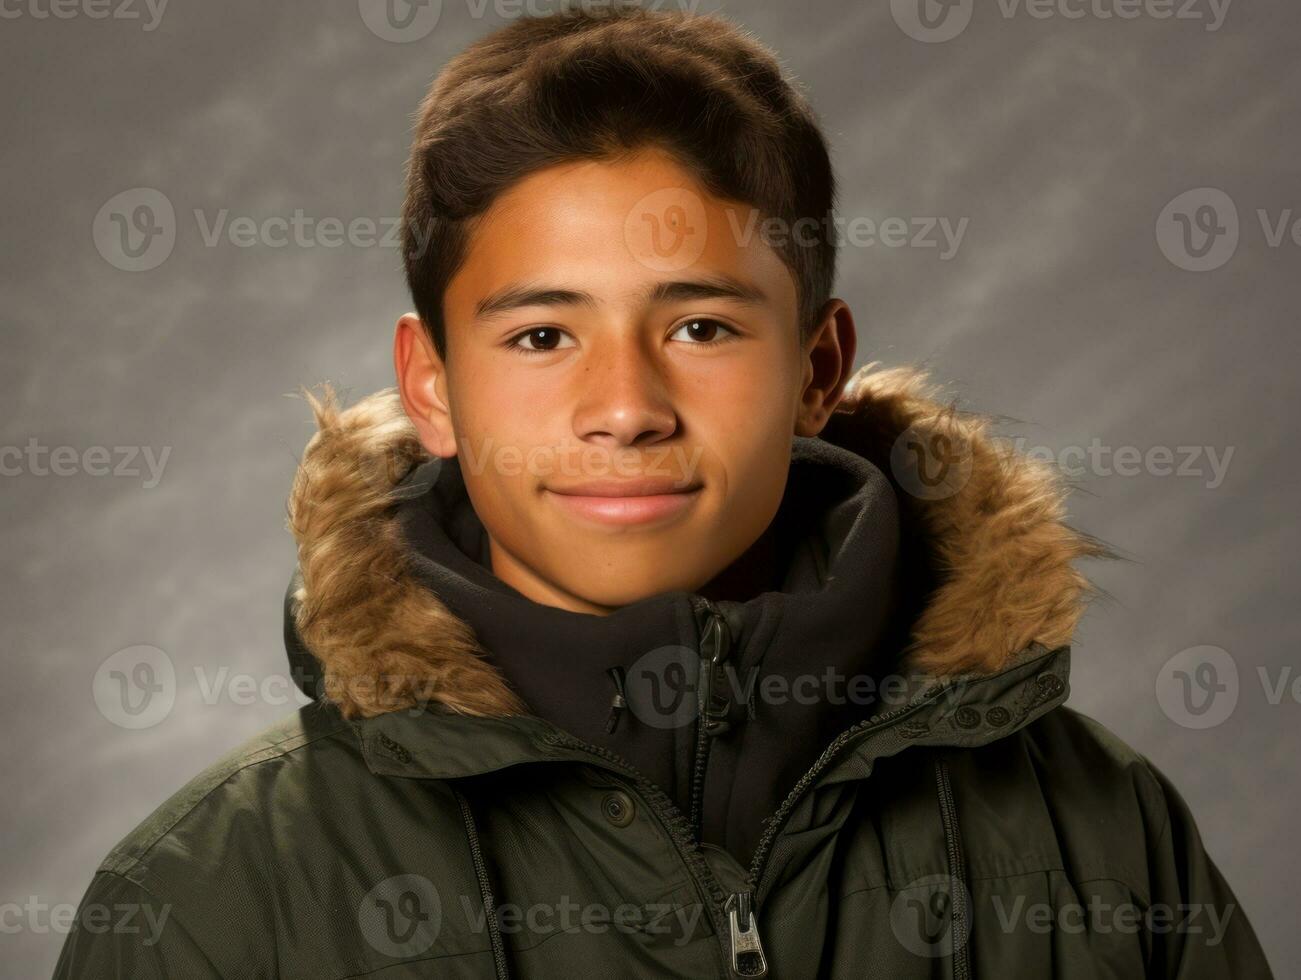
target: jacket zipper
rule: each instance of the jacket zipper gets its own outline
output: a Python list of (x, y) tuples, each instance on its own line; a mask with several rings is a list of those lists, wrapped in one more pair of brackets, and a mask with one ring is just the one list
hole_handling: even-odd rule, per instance
[(801, 778), (769, 821), (754, 854), (747, 876), (748, 888), (728, 895), (703, 856), (691, 822), (661, 788), (618, 754), (602, 746), (593, 745), (560, 730), (541, 736), (545, 742), (575, 749), (602, 758), (608, 767), (631, 780), (668, 832), (683, 860), (709, 893), (705, 906), (723, 945), (723, 954), (733, 977), (764, 977), (768, 972), (757, 923), (757, 897), (764, 869), (779, 830), (805, 793), (851, 739), (873, 728), (886, 726), (919, 709), (938, 697), (945, 688), (937, 685), (912, 702), (863, 721), (844, 731), (830, 743), (816, 762)]
[[(696, 741), (691, 788), (691, 825), (695, 842), (703, 838), (703, 796), (708, 759), (714, 738), (728, 731), (732, 724), (726, 719), (732, 704), (725, 664), (732, 646), (732, 638), (727, 621), (720, 608), (708, 598), (701, 597), (701, 601), (708, 614), (701, 636), (701, 653), (697, 689), (698, 712)], [(750, 889), (728, 895), (722, 909), (727, 915), (728, 953), (733, 974), (744, 977), (764, 977), (767, 973), (767, 964), (753, 907), (753, 894)]]
[[(722, 945), (724, 961), (731, 963), (731, 970), (726, 976), (763, 976), (766, 972), (766, 964), (763, 973), (743, 973), (738, 967), (738, 957), (732, 954), (737, 939), (732, 934), (730, 923), (733, 913), (728, 913), (728, 902), (741, 894), (749, 896), (749, 891), (732, 895), (727, 894), (705, 860), (689, 820), (661, 788), (618, 754), (602, 746), (592, 745), (561, 730), (541, 736), (545, 742), (585, 752), (604, 760), (606, 767), (622, 775), (634, 783), (640, 795), (665, 828), (679, 853), (698, 883), (703, 883), (707, 892), (704, 904)], [(742, 956), (739, 962), (741, 967), (749, 965), (753, 959)]]
[(564, 733), (544, 736), (548, 741), (572, 747), (601, 757), (636, 783), (639, 791), (667, 829), (681, 856), (709, 892), (705, 902), (732, 976), (761, 978), (767, 975), (767, 964), (754, 912), (753, 892), (749, 889), (729, 894), (725, 891), (702, 854), (699, 846), (705, 771), (712, 738), (731, 728), (726, 718), (731, 702), (727, 694), (727, 680), (723, 665), (730, 652), (731, 635), (725, 618), (716, 604), (702, 596), (703, 607), (709, 612), (701, 637), (702, 654), (697, 686), (698, 721), (695, 758), (692, 772), (690, 817), (685, 817), (669, 796), (617, 753)]
[[(636, 783), (643, 797), (665, 826), (685, 862), (706, 887), (712, 900), (705, 903), (733, 976), (762, 977), (767, 975), (767, 965), (757, 924), (757, 897), (775, 838), (799, 801), (850, 740), (872, 729), (887, 726), (916, 711), (937, 698), (945, 688), (938, 684), (907, 704), (859, 722), (836, 737), (799, 781), (768, 821), (747, 873), (747, 889), (727, 894), (700, 851), (695, 820), (684, 816), (670, 797), (653, 782), (615, 752), (562, 732), (545, 735), (545, 740), (596, 755)], [(730, 638), (721, 610), (707, 598), (702, 601), (710, 613), (705, 629), (705, 638), (713, 631), (717, 641), (710, 640), (709, 699), (699, 690), (700, 722), (697, 738), (697, 756), (693, 774), (693, 811), (697, 787), (702, 786), (708, 743), (708, 722), (722, 720), (717, 709), (705, 710), (715, 704), (714, 670), (726, 654)], [(702, 677), (706, 664), (702, 657)]]
[[(941, 757), (936, 762), (937, 789), (940, 805), (950, 874), (958, 884), (966, 883), (966, 875), (960, 837), (957, 825), (957, 810), (947, 760)], [(951, 936), (956, 936), (961, 943), (953, 948), (953, 980), (970, 980), (971, 974), (969, 951), (966, 942), (969, 930), (966, 895), (961, 888), (953, 887), (954, 917)]]
[(727, 622), (720, 609), (706, 597), (702, 602), (709, 614), (701, 636), (702, 654), (699, 665), (697, 685), (698, 719), (690, 798), (691, 822), (698, 838), (703, 834), (703, 792), (709, 753), (713, 738), (726, 732), (730, 727), (727, 716), (731, 701), (727, 693), (728, 683), (724, 663), (730, 653), (731, 637)]
[(755, 895), (759, 892), (765, 866), (778, 833), (795, 807), (821, 774), (850, 740), (874, 728), (884, 727), (919, 709), (938, 697), (944, 687), (938, 686), (930, 689), (910, 703), (864, 720), (845, 730), (829, 744), (815, 763), (801, 778), (776, 811), (768, 818), (767, 825), (753, 855), (748, 875), (749, 884)]

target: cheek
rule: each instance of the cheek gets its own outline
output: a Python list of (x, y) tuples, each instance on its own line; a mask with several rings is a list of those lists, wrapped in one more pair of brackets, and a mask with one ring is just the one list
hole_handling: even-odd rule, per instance
[[(467, 484), (471, 480), (491, 486), (517, 483), (528, 477), (527, 460), (531, 449), (545, 441), (547, 434), (542, 428), (552, 413), (544, 409), (533, 394), (509, 379), (486, 358), (476, 365), (468, 353), (465, 360), (457, 365), (458, 376), (465, 380), (450, 393), (450, 409), (463, 469), (474, 469), (476, 475), (466, 474)], [(490, 383), (474, 379), (493, 379)]]
[(701, 435), (716, 468), (724, 494), (719, 503), (726, 511), (737, 515), (755, 512), (756, 520), (761, 512), (776, 505), (784, 488), (794, 427), (794, 413), (780, 385), (769, 384), (760, 386), (743, 383), (721, 386), (699, 417), (707, 429)]

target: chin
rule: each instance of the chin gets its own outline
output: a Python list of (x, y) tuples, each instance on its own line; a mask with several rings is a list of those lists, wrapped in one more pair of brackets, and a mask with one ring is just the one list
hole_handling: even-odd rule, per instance
[[(608, 608), (616, 608), (628, 605), (658, 594), (681, 590), (691, 591), (701, 582), (707, 580), (708, 576), (698, 580), (691, 576), (661, 574), (663, 570), (668, 568), (670, 559), (666, 558), (659, 574), (646, 575), (632, 571), (620, 575), (617, 569), (610, 569), (598, 576), (592, 576), (589, 570), (581, 576), (576, 576), (569, 591), (592, 604)], [(680, 570), (680, 558), (677, 563)]]

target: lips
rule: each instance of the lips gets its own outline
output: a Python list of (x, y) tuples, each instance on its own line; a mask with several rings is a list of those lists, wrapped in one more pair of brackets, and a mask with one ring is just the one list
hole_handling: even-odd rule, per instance
[(666, 522), (680, 516), (694, 504), (700, 495), (701, 486), (667, 478), (639, 478), (630, 480), (591, 481), (573, 486), (546, 488), (547, 495), (569, 515), (594, 524), (621, 526)]
[(688, 483), (668, 477), (641, 477), (636, 479), (589, 481), (568, 487), (551, 486), (547, 488), (555, 493), (578, 496), (606, 497), (652, 496), (695, 491), (699, 487), (699, 483)]

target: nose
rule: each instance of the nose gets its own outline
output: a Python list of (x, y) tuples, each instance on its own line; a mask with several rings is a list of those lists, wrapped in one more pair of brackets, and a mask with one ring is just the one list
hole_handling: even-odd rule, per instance
[(635, 335), (605, 341), (599, 350), (592, 351), (590, 369), (579, 382), (585, 386), (574, 419), (575, 436), (585, 442), (604, 445), (608, 448), (645, 445), (669, 437), (678, 429), (678, 419), (667, 393), (662, 371)]

